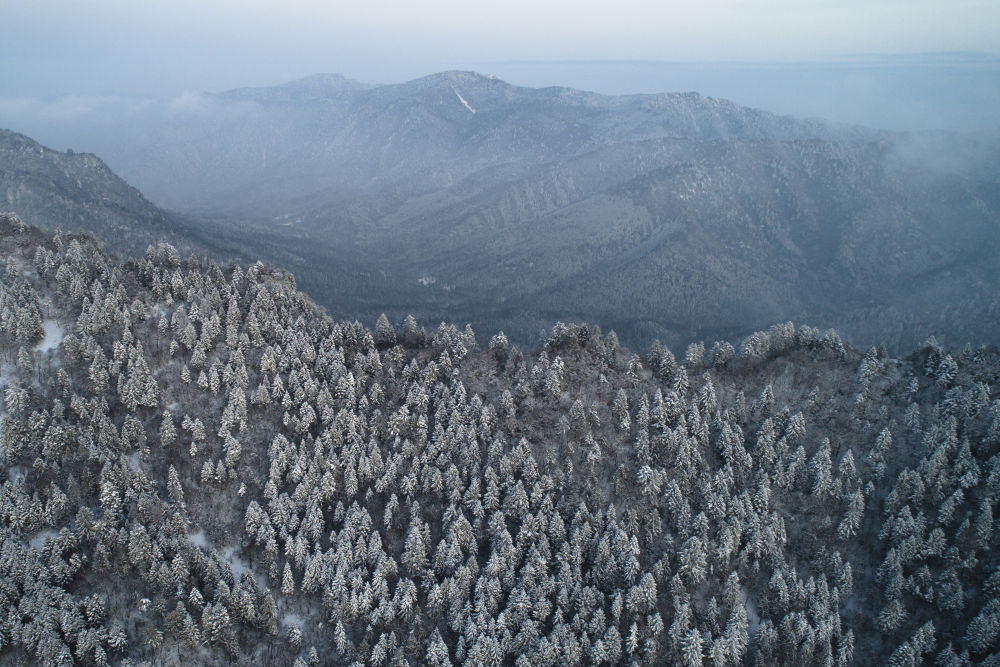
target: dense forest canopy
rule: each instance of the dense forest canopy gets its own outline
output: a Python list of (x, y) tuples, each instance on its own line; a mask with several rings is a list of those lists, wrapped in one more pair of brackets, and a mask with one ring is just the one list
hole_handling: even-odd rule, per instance
[(289, 274), (259, 264), (221, 266), (158, 244), (125, 263), (107, 256), (92, 236), (43, 232), (7, 214), (0, 221), (0, 381), (4, 397), (0, 434), (0, 661), (48, 664), (241, 663), (302, 665), (824, 664), (961, 665), (1000, 660), (1000, 530), (995, 521), (1000, 497), (1000, 354), (995, 347), (949, 348), (931, 339), (903, 357), (876, 348), (857, 350), (834, 332), (782, 323), (738, 341), (690, 345), (681, 353), (658, 343), (636, 354), (593, 325), (556, 323), (542, 346), (520, 349), (499, 332), (487, 332), (482, 346), (471, 328), (379, 317), (373, 328), (332, 318), (296, 288)]

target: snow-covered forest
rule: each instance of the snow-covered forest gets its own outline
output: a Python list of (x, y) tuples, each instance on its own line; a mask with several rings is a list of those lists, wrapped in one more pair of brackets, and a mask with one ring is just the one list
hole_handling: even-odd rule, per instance
[(0, 662), (49, 664), (500, 665), (721, 665), (972, 664), (1000, 660), (1000, 399), (1000, 355), (996, 348), (944, 349), (933, 339), (899, 360), (878, 349), (856, 350), (834, 332), (783, 323), (739, 341), (631, 352), (594, 326), (557, 324), (539, 349), (519, 349), (498, 332), (487, 332), (480, 347), (471, 328), (380, 318), (374, 327), (333, 319), (297, 289), (291, 275), (262, 265), (218, 267), (159, 244), (138, 261), (117, 262), (90, 236), (47, 234), (7, 214), (0, 221), (0, 382), (3, 391), (0, 508)]

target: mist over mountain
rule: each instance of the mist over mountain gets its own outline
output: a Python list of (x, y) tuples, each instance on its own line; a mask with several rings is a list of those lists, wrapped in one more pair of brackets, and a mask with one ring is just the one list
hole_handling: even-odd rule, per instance
[(293, 271), (301, 287), (338, 314), (371, 322), (384, 310), (395, 322), (412, 313), (427, 321), (469, 321), (481, 330), (503, 330), (518, 341), (534, 341), (555, 320), (589, 320), (641, 347), (657, 338), (675, 345), (742, 335), (785, 319), (836, 327), (860, 342), (905, 350), (933, 333), (958, 343), (996, 341), (1000, 244), (1000, 143), (990, 135), (892, 133), (781, 116), (694, 94), (606, 96), (564, 88), (527, 89), (471, 72), (444, 72), (401, 84), (370, 86), (335, 75), (318, 75), (279, 86), (184, 96), (109, 161), (156, 203), (200, 219), (199, 229), (246, 257), (263, 257)]
[(509, 81), (532, 87), (559, 85), (609, 94), (695, 90), (704, 95), (729, 99), (738, 104), (801, 117), (818, 118), (896, 131), (977, 131), (998, 129), (998, 119), (983, 111), (1000, 105), (1000, 57), (996, 53), (959, 51), (951, 52), (846, 55), (839, 57), (789, 61), (732, 61), (587, 60), (583, 61), (520, 60), (459, 63), (455, 68), (487, 71)]
[(0, 0), (0, 454), (0, 665), (356, 667), (847, 667), (1000, 666), (1000, 113), (1000, 4), (981, 0), (609, 2), (320, 2)]
[[(995, 293), (998, 204), (997, 142), (962, 135), (896, 134), (785, 117), (694, 94), (605, 96), (563, 88), (527, 89), (470, 72), (445, 72), (402, 84), (371, 87), (325, 74), (276, 87), (198, 96), (117, 163), (134, 183), (166, 206), (247, 226), (267, 241), (260, 249), (281, 246), (304, 287), (323, 303), (371, 320), (385, 308), (398, 319), (411, 310), (431, 319), (469, 321), (531, 340), (553, 319), (591, 319), (639, 344), (659, 338), (678, 344), (695, 338), (742, 334), (785, 317), (841, 328), (863, 341), (912, 346), (932, 331), (958, 339), (991, 339), (997, 305)], [(332, 265), (362, 268), (360, 276), (329, 274)]]
[[(459, 184), (470, 175), (503, 166), (504, 172), (492, 177), (509, 179), (555, 160), (571, 159), (603, 147), (657, 138), (678, 137), (701, 140), (723, 139), (804, 138), (833, 132), (817, 123), (799, 122), (692, 94), (610, 97), (563, 88), (534, 89), (517, 87), (473, 72), (444, 72), (401, 84), (369, 87), (330, 75), (319, 75), (273, 88), (247, 89), (188, 97), (182, 110), (129, 154), (118, 158), (119, 169), (157, 201), (168, 206), (207, 213), (282, 214), (286, 208), (329, 204), (343, 197), (387, 193), (407, 198)], [(240, 193), (238, 204), (231, 201), (234, 193)]]
[[(903, 135), (783, 117), (694, 94), (608, 97), (566, 89), (524, 89), (468, 72), (446, 72), (398, 86), (372, 87), (325, 74), (273, 88), (194, 96), (134, 149), (132, 167), (180, 213), (158, 208), (92, 154), (53, 151), (13, 131), (0, 133), (0, 519), (0, 659), (22, 662), (264, 664), (706, 664), (969, 664), (1000, 657), (1000, 534), (995, 521), (1000, 490), (1000, 359), (995, 345), (948, 346), (949, 341), (995, 342), (1000, 314), (999, 153), (990, 137), (943, 133)], [(867, 352), (844, 340), (829, 324), (853, 333)]]

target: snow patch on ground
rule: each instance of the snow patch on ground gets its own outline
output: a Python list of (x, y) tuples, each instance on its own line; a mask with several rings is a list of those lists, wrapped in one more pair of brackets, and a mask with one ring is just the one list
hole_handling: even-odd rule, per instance
[(222, 550), (222, 557), (225, 562), (229, 564), (234, 576), (234, 580), (238, 582), (242, 576), (248, 569), (247, 563), (237, 556), (238, 546), (229, 546)]
[(35, 351), (45, 353), (58, 347), (64, 338), (65, 334), (64, 330), (60, 324), (54, 319), (47, 319), (43, 321), (44, 337), (42, 341), (34, 347)]
[(472, 114), (476, 114), (476, 109), (473, 108), (461, 95), (453, 86), (453, 91), (456, 95), (459, 100)]
[(856, 591), (844, 602), (843, 607), (844, 611), (848, 611), (857, 614), (862, 614), (866, 613), (865, 607), (861, 604), (861, 600), (859, 595)]
[(305, 619), (301, 616), (297, 614), (291, 613), (286, 613), (282, 618), (282, 625), (286, 626), (298, 626), (300, 629), (304, 627)]
[(252, 576), (259, 585), (263, 585), (263, 579), (251, 570), (247, 562), (238, 556), (239, 546), (232, 545), (216, 550), (209, 542), (204, 530), (200, 530), (187, 535), (188, 541), (195, 546), (217, 554), (222, 562), (229, 565), (235, 582), (239, 582), (244, 574)]
[(28, 539), (28, 544), (37, 551), (41, 552), (44, 547), (45, 542), (58, 536), (58, 533), (52, 529), (46, 529), (37, 533)]
[(756, 635), (760, 623), (760, 619), (755, 601), (751, 596), (749, 592), (745, 587), (741, 587), (741, 591), (744, 605), (747, 614), (750, 636), (752, 637)]
[(188, 535), (188, 540), (195, 546), (205, 549), (210, 549), (204, 530), (199, 531)]

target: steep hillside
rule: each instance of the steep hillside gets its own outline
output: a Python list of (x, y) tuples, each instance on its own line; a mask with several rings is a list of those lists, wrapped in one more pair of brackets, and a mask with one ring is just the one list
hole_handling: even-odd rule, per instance
[(949, 351), (932, 338), (905, 359), (874, 348), (861, 355), (832, 332), (781, 324), (733, 344), (690, 345), (680, 361), (662, 345), (635, 356), (595, 326), (555, 324), (542, 347), (520, 350), (499, 333), (481, 350), (471, 329), (444, 325), (429, 333), (410, 317), (396, 326), (381, 317), (374, 328), (329, 318), (280, 270), (186, 262), (166, 243), (123, 265), (107, 258), (88, 237), (47, 235), (6, 214), (0, 221), (0, 379), (4, 396), (0, 440), (0, 661), (48, 664), (150, 661), (159, 664), (596, 664), (966, 664), (1000, 660), (1000, 400), (1000, 354), (995, 347)]
[(217, 250), (220, 244), (206, 237), (193, 220), (161, 210), (144, 198), (142, 194), (115, 174), (95, 155), (51, 150), (22, 135), (0, 129), (0, 207), (50, 230), (87, 231), (106, 241), (116, 252), (132, 256), (141, 256), (149, 244), (169, 240), (185, 252), (197, 251), (202, 254)]

